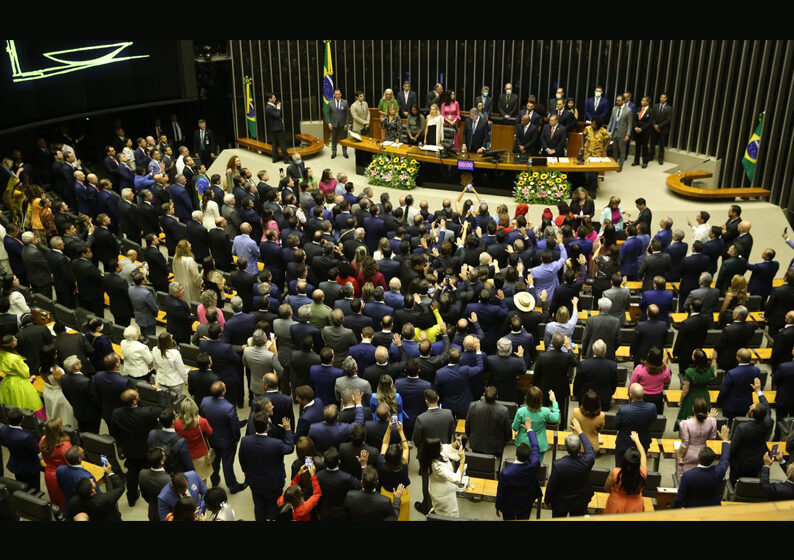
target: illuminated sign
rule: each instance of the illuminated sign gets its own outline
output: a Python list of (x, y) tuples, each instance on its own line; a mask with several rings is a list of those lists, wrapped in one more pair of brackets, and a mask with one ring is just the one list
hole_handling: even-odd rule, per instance
[(141, 55), (116, 57), (119, 53), (131, 46), (133, 42), (124, 42), (92, 46), (42, 53), (43, 56), (59, 64), (57, 65), (35, 70), (22, 70), (19, 61), (14, 40), (7, 40), (6, 51), (10, 59), (12, 72), (12, 79), (13, 83), (44, 79), (50, 77), (133, 59), (148, 58), (150, 55)]
[(458, 160), (457, 165), (458, 170), (467, 171), (473, 171), (474, 169), (474, 162), (470, 160)]

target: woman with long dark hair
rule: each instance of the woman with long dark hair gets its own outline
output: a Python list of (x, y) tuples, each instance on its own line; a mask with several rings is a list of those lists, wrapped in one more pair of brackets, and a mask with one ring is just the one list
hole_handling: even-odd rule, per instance
[[(428, 490), (430, 495), (432, 504), (431, 511), (439, 515), (449, 517), (459, 517), (459, 511), (457, 501), (457, 489), (465, 472), (465, 450), (459, 437), (453, 444), (442, 444), (439, 438), (428, 438), (424, 443), (422, 450), (422, 458), (420, 462), (420, 472), (429, 474)], [(451, 461), (460, 461), (457, 471), (453, 468)]]
[(600, 435), (605, 423), (605, 414), (602, 410), (601, 401), (598, 395), (593, 389), (589, 389), (581, 398), (578, 407), (574, 409), (571, 422), (574, 418), (579, 422), (582, 431), (587, 437), (591, 443), (595, 453), (598, 453), (600, 446)]
[(5, 376), (0, 387), (0, 403), (9, 407), (15, 407), (34, 411), (37, 417), (42, 420), (46, 420), (46, 412), (39, 394), (30, 381), (31, 372), (23, 357), (16, 350), (17, 338), (9, 334), (3, 336), (0, 351), (0, 371), (4, 372)]
[(63, 420), (59, 417), (55, 417), (44, 423), (44, 434), (39, 443), (39, 448), (45, 464), (45, 482), (51, 503), (63, 509), (65, 505), (65, 497), (59, 486), (56, 476), (57, 467), (67, 465), (64, 455), (67, 450), (72, 447), (70, 440), (63, 427)]
[(630, 384), (638, 383), (643, 387), (645, 394), (644, 398), (645, 402), (651, 402), (656, 406), (658, 414), (663, 414), (664, 402), (664, 395), (663, 393), (665, 384), (670, 382), (671, 376), (670, 370), (667, 366), (667, 353), (657, 347), (651, 347), (648, 352), (642, 363), (638, 364), (633, 373), (630, 380)]
[(107, 336), (103, 334), (104, 322), (100, 319), (95, 317), (88, 322), (85, 337), (94, 350), (90, 358), (92, 364), (97, 372), (104, 370), (104, 358), (109, 354), (114, 352), (111, 340)]
[(599, 255), (592, 260), (595, 267), (595, 278), (592, 286), (593, 300), (594, 305), (600, 299), (604, 291), (610, 288), (612, 276), (616, 273), (620, 274), (619, 248), (615, 243), (605, 248), (603, 245)]
[(692, 405), (693, 416), (680, 422), (679, 427), (681, 439), (681, 445), (678, 451), (676, 473), (680, 476), (685, 472), (697, 466), (700, 452), (706, 445), (707, 440), (716, 438), (718, 434), (716, 419), (717, 410), (713, 409), (710, 413), (708, 403), (703, 397), (696, 397)]
[(647, 460), (645, 450), (636, 431), (632, 431), (630, 436), (636, 447), (627, 449), (624, 455), (623, 466), (612, 470), (605, 483), (605, 490), (610, 493), (603, 514), (638, 512), (644, 511), (643, 497), (642, 493), (647, 476)]

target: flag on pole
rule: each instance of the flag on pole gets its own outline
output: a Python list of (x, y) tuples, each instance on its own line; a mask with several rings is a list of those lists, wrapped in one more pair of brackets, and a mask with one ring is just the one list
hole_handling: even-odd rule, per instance
[(253, 96), (252, 78), (246, 76), (245, 81), (245, 91), (246, 113), (246, 117), (248, 128), (248, 137), (250, 138), (257, 139), (257, 125), (255, 108)]
[(746, 174), (750, 181), (752, 181), (754, 177), (761, 137), (764, 113), (760, 113), (757, 126), (750, 138), (746, 149), (742, 163)]
[(330, 101), (333, 97), (334, 90), (333, 73), (333, 68), (331, 56), (331, 40), (324, 40), (325, 46), (325, 52), (323, 72), (323, 84), (322, 88), (323, 98), (323, 113), (327, 123), (328, 121), (328, 108)]

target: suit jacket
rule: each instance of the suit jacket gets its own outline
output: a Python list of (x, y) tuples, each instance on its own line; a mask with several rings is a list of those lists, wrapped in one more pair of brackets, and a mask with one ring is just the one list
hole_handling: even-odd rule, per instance
[(39, 451), (38, 444), (30, 433), (21, 428), (16, 428), (9, 425), (0, 425), (0, 443), (9, 450), (10, 455), (7, 465), (8, 469), (17, 477), (22, 478), (32, 476), (36, 476), (41, 470), (41, 464), (38, 457)]
[(188, 303), (169, 294), (165, 299), (162, 307), (166, 314), (166, 330), (171, 333), (176, 341), (182, 343), (189, 343), (192, 332), (192, 324), (197, 318), (191, 314)]
[(765, 308), (765, 316), (769, 325), (769, 332), (773, 337), (785, 325), (785, 316), (788, 311), (794, 309), (794, 287), (784, 283), (784, 285), (774, 288)]
[(735, 321), (725, 326), (721, 331), (720, 337), (715, 348), (717, 355), (717, 367), (726, 371), (735, 368), (738, 364), (736, 357), (737, 351), (741, 348), (746, 348), (755, 331), (755, 323), (751, 321)]
[(590, 389), (594, 390), (600, 399), (602, 410), (606, 411), (610, 410), (612, 397), (617, 386), (617, 365), (615, 361), (604, 358), (593, 357), (579, 362), (573, 386), (573, 393), (581, 403), (584, 394)]
[(610, 108), (609, 103), (603, 95), (602, 96), (599, 101), (598, 108), (594, 108), (595, 102), (594, 104), (595, 98), (591, 97), (586, 100), (585, 107), (585, 115), (587, 121), (591, 121), (596, 117), (600, 117), (602, 124), (608, 122), (608, 117), (610, 114)]
[[(214, 136), (209, 128), (204, 129), (204, 144), (201, 143), (201, 133), (200, 129), (194, 129), (192, 143), (193, 153), (205, 154), (205, 153), (213, 151), (215, 145)], [(209, 167), (210, 162), (206, 160), (205, 164)]]
[(139, 406), (135, 407), (123, 406), (114, 410), (112, 416), (114, 435), (118, 440), (120, 446), (128, 458), (138, 461), (145, 461), (149, 447), (148, 438), (150, 431), (159, 426), (158, 417), (161, 411), (161, 407)]
[(159, 234), (162, 229), (160, 225), (158, 208), (157, 210), (152, 203), (142, 202), (141, 203), (138, 208), (141, 229), (144, 236), (145, 236), (151, 233)]
[(21, 256), (26, 272), (27, 279), (31, 286), (45, 286), (53, 282), (52, 274), (47, 260), (44, 251), (38, 247), (31, 245), (27, 245), (22, 249)]
[(496, 499), (496, 509), (503, 512), (509, 518), (512, 514), (531, 511), (532, 505), (536, 499), (540, 498), (542, 494), (538, 480), (538, 470), (540, 466), (540, 454), (536, 434), (531, 429), (527, 434), (530, 442), (531, 452), (529, 461), (525, 463), (512, 463), (505, 466), (499, 474)]
[(471, 403), (466, 416), (465, 425), (466, 434), (469, 439), (469, 446), (473, 452), (496, 455), (501, 455), (505, 446), (512, 438), (512, 420), (509, 416), (508, 410), (504, 405), (497, 403), (489, 403), (482, 400)]
[(767, 414), (761, 422), (754, 420), (741, 423), (735, 428), (731, 437), (731, 455), (730, 459), (731, 481), (743, 476), (757, 477), (763, 465), (763, 455), (768, 452), (766, 442), (772, 432), (774, 423), (768, 403), (764, 395), (759, 395), (759, 402), (766, 408)]
[(232, 255), (232, 244), (231, 239), (227, 231), (222, 228), (216, 227), (208, 231), (208, 247), (209, 251), (216, 263), (216, 267), (220, 270), (225, 271), (231, 271), (233, 262)]
[(664, 249), (664, 253), (670, 255), (670, 268), (666, 273), (665, 277), (668, 282), (677, 282), (681, 280), (681, 268), (683, 260), (686, 256), (688, 248), (688, 244), (684, 242), (674, 242)]
[(519, 152), (518, 147), (523, 146), (528, 154), (537, 154), (540, 142), (540, 136), (537, 127), (530, 122), (527, 126), (525, 131), (524, 126), (519, 122), (516, 126), (514, 136), (515, 134), (514, 152)]
[(690, 291), (680, 308), (682, 311), (688, 311), (691, 303), (694, 299), (700, 299), (702, 302), (702, 314), (709, 316), (714, 312), (718, 312), (720, 308), (720, 304), (719, 300), (720, 296), (719, 292), (716, 288), (706, 287), (702, 287)]
[(403, 403), (403, 409), (407, 417), (405, 424), (406, 430), (409, 435), (413, 433), (413, 428), (419, 415), (428, 410), (424, 398), (424, 391), (432, 387), (431, 383), (418, 377), (403, 377), (395, 381), (395, 390), (401, 395)]
[(147, 443), (150, 448), (155, 445), (161, 444), (170, 447), (166, 464), (171, 466), (174, 472), (185, 472), (194, 470), (194, 465), (191, 456), (187, 441), (180, 435), (174, 432), (168, 432), (162, 429), (154, 428), (149, 433)]
[(650, 428), (657, 417), (656, 404), (639, 401), (620, 406), (615, 417), (615, 426), (617, 433), (615, 455), (621, 459), (626, 450), (634, 445), (630, 438), (631, 431), (636, 431), (642, 444), (647, 452), (651, 442)]
[[(625, 105), (621, 107), (616, 106), (612, 107), (610, 118), (606, 128), (612, 138), (624, 138), (631, 135), (633, 116), (633, 114), (629, 107)], [(618, 118), (618, 113), (620, 110), (620, 118)]]
[(525, 374), (527, 369), (526, 362), (522, 359), (515, 356), (503, 357), (496, 355), (488, 355), (485, 361), (485, 371), (490, 373), (490, 384), (494, 385), (497, 389), (499, 400), (520, 403), (521, 399), (520, 391), (517, 389), (518, 377)]
[(284, 124), (282, 110), (281, 106), (278, 108), (274, 105), (267, 103), (265, 109), (267, 129), (272, 132), (284, 131)]
[(406, 102), (405, 93), (402, 89), (400, 91), (395, 93), (394, 96), (398, 103), (400, 113), (399, 117), (404, 117), (403, 113), (407, 113), (412, 105), (418, 105), (416, 92), (409, 90), (408, 94), (408, 98)]
[(108, 272), (103, 276), (104, 291), (108, 294), (110, 302), (110, 309), (114, 319), (119, 324), (123, 324), (124, 320), (128, 321), (132, 317), (134, 312), (132, 302), (129, 295), (129, 282), (114, 272)]
[(683, 473), (676, 497), (673, 503), (673, 508), (683, 507), (688, 508), (712, 506), (719, 506), (721, 502), (724, 477), (729, 465), (730, 453), (730, 446), (729, 442), (723, 442), (719, 463), (705, 468), (693, 468)]
[(574, 511), (586, 508), (594, 494), (589, 478), (595, 461), (594, 450), (587, 436), (583, 433), (579, 436), (584, 452), (573, 456), (567, 455), (555, 461), (552, 466), (543, 501), (557, 511)]
[(766, 496), (769, 501), (775, 501), (790, 500), (794, 499), (794, 482), (788, 480), (783, 483), (769, 483), (769, 467), (765, 466), (761, 468), (760, 481), (762, 491)]
[(8, 255), (9, 263), (11, 270), (17, 277), (23, 285), (28, 285), (27, 277), (22, 257), (22, 253), (24, 245), (19, 239), (7, 234), (3, 239), (3, 245)]
[(683, 299), (685, 300), (689, 293), (699, 287), (699, 278), (702, 273), (709, 270), (711, 261), (707, 255), (695, 253), (683, 259), (681, 266), (681, 278), (679, 290), (679, 302)]
[(486, 118), (482, 115), (478, 120), (476, 129), (472, 132), (474, 124), (470, 116), (465, 119), (463, 142), (461, 143), (466, 144), (468, 152), (474, 153), (481, 147), (487, 150), (490, 148), (490, 126)]
[(163, 470), (144, 469), (139, 472), (139, 483), (141, 495), (148, 505), (148, 520), (154, 522), (159, 521), (157, 497), (164, 487), (171, 483), (171, 476)]
[[(640, 119), (642, 108), (638, 108), (637, 112), (634, 115), (632, 130), (632, 137), (636, 138), (640, 135), (644, 135), (648, 132), (651, 126), (651, 113), (650, 108), (646, 108)], [(640, 128), (642, 132), (637, 133), (635, 128)]]
[[(158, 503), (158, 513), (160, 521), (165, 521), (168, 514), (172, 512), (174, 505), (178, 502), (179, 497), (171, 484), (166, 484), (158, 495), (157, 501)], [(195, 471), (189, 471), (183, 474), (188, 478), (188, 490), (190, 494), (195, 500), (199, 508), (203, 510), (203, 498), (207, 491), (207, 487)]]
[(747, 267), (752, 273), (748, 285), (748, 292), (752, 295), (759, 295), (764, 301), (771, 293), (773, 288), (772, 283), (779, 269), (780, 264), (776, 261), (764, 261), (757, 264), (752, 264)]
[(638, 274), (640, 264), (639, 259), (643, 252), (642, 241), (636, 237), (629, 237), (620, 247), (619, 257), (621, 265), (621, 275), (631, 278)]
[(322, 400), (318, 398), (315, 398), (312, 404), (306, 406), (301, 410), (295, 433), (295, 437), (307, 436), (311, 425), (315, 423), (323, 421), (323, 412), (324, 404)]
[(672, 108), (669, 104), (665, 104), (663, 109), (658, 102), (657, 104), (653, 105), (651, 109), (651, 123), (660, 127), (660, 133), (666, 133), (669, 131), (672, 115)]
[(648, 320), (639, 322), (635, 329), (635, 337), (632, 343), (630, 352), (636, 363), (644, 360), (649, 350), (653, 347), (664, 349), (666, 345), (668, 326), (667, 322), (660, 319)]
[(169, 280), (168, 282), (169, 271), (168, 264), (164, 256), (158, 247), (150, 246), (143, 249), (143, 255), (149, 266), (149, 280), (154, 287), (158, 291), (168, 292)]
[(423, 446), (425, 441), (430, 438), (437, 438), (443, 443), (449, 443), (453, 440), (456, 424), (453, 414), (450, 410), (438, 407), (429, 409), (418, 416), (414, 426), (413, 439), (414, 445), (417, 451), (417, 459), (421, 460)]
[(705, 243), (701, 254), (707, 255), (709, 258), (709, 263), (707, 271), (714, 275), (717, 270), (718, 261), (720, 257), (727, 258), (727, 255), (723, 255), (725, 248), (725, 244), (722, 238), (718, 238), (714, 239), (711, 239)]
[(638, 273), (638, 277), (642, 278), (642, 290), (654, 290), (653, 280), (655, 276), (659, 276), (666, 277), (670, 270), (672, 265), (671, 258), (669, 254), (662, 252), (647, 255), (640, 266)]
[(566, 352), (554, 350), (548, 350), (539, 354), (535, 364), (533, 384), (540, 388), (544, 396), (544, 405), (550, 404), (548, 397), (548, 390), (553, 390), (557, 399), (562, 403), (570, 396), (570, 382), (572, 375), (572, 368), (577, 366), (578, 361), (572, 352)]
[(95, 352), (93, 348), (88, 342), (85, 336), (77, 332), (69, 333), (68, 332), (57, 335), (55, 341), (57, 360), (58, 365), (62, 367), (65, 359), (71, 355), (75, 355), (79, 357), (83, 366), (83, 373), (90, 374), (95, 373), (95, 369), (88, 357)]
[(119, 232), (125, 235), (129, 239), (136, 242), (140, 242), (142, 229), (141, 216), (138, 205), (123, 199), (119, 203)]
[(217, 450), (225, 450), (231, 448), (235, 448), (240, 438), (240, 425), (236, 409), (234, 404), (224, 398), (217, 398), (209, 396), (203, 399), (200, 404), (200, 409), (201, 415), (207, 419), (213, 429), (213, 433), (208, 438), (211, 446)]
[(749, 364), (741, 364), (730, 370), (726, 371), (724, 379), (717, 398), (717, 405), (721, 407), (725, 416), (731, 418), (735, 416), (745, 416), (752, 404), (752, 391), (751, 386), (755, 377), (760, 377), (760, 369)]
[(106, 265), (111, 259), (118, 258), (120, 251), (120, 246), (115, 236), (106, 228), (97, 226), (91, 239), (91, 247), (93, 255), (93, 261), (96, 265), (99, 261)]
[[(66, 507), (64, 512), (69, 520), (71, 502), (71, 498), (75, 495), (75, 488), (80, 481), (85, 478), (91, 478), (95, 480), (93, 476), (85, 469), (81, 466), (61, 465), (56, 470), (56, 480), (61, 491), (64, 495)], [(97, 492), (101, 491), (97, 483)]]
[(585, 357), (590, 358), (593, 356), (592, 351), (592, 344), (599, 339), (603, 340), (607, 346), (606, 358), (614, 359), (618, 345), (620, 330), (620, 319), (606, 314), (599, 314), (588, 318), (583, 335), (582, 347), (585, 351)]
[(122, 393), (127, 389), (136, 388), (132, 380), (118, 372), (98, 371), (94, 377), (94, 382), (102, 404), (102, 416), (109, 427), (112, 423), (112, 416), (114, 409), (124, 406), (120, 399)]
[(673, 310), (673, 295), (671, 291), (651, 289), (642, 293), (640, 303), (640, 307), (643, 312), (643, 321), (647, 317), (646, 312), (648, 306), (654, 304), (659, 308), (659, 312), (658, 319), (669, 323), (670, 319), (669, 314)]
[(255, 491), (276, 491), (281, 492), (284, 486), (286, 475), (284, 464), (284, 456), (292, 453), (294, 449), (294, 438), (292, 430), (287, 430), (283, 441), (267, 435), (251, 435), (243, 437), (239, 449), (239, 457), (240, 465), (245, 475), (245, 482), (251, 486)]
[(231, 272), (230, 279), (231, 286), (235, 289), (243, 301), (243, 311), (247, 313), (253, 309), (253, 287), (257, 282), (257, 278), (254, 274), (249, 274), (246, 270), (236, 270)]
[(246, 343), (249, 337), (255, 329), (256, 319), (254, 315), (250, 313), (238, 313), (227, 319), (223, 329), (223, 340), (228, 343), (237, 346), (241, 346)]
[(210, 389), (213, 383), (219, 380), (218, 376), (210, 370), (193, 370), (188, 375), (188, 392), (193, 398), (194, 402), (201, 403), (205, 397), (211, 396)]
[(709, 328), (711, 324), (711, 317), (700, 312), (699, 314), (691, 315), (677, 327), (678, 331), (672, 353), (676, 357), (678, 358), (679, 370), (685, 371), (691, 361), (692, 352), (697, 348), (701, 348), (704, 342)]
[[(553, 135), (549, 123), (543, 126), (541, 134), (541, 146), (543, 155), (549, 155), (556, 157), (565, 156), (565, 152), (568, 139), (567, 129), (558, 123)], [(550, 148), (554, 150), (554, 154), (549, 154), (545, 151)]]
[(202, 223), (190, 218), (186, 223), (187, 227), (187, 238), (190, 242), (196, 262), (203, 262), (204, 258), (210, 255), (209, 242), (209, 233)]
[(772, 353), (770, 363), (772, 367), (772, 372), (776, 371), (780, 364), (791, 360), (794, 347), (794, 327), (783, 327), (774, 336), (772, 347)]
[(355, 406), (355, 419), (353, 423), (346, 423), (337, 421), (332, 424), (325, 422), (316, 422), (309, 427), (308, 436), (313, 440), (316, 450), (321, 453), (332, 447), (337, 447), (342, 443), (347, 440), (354, 425), (359, 424), (364, 425), (363, 406)]
[(435, 381), (435, 386), (442, 404), (456, 414), (459, 418), (465, 416), (473, 399), (470, 387), (469, 379), (482, 374), (483, 364), (483, 353), (477, 353), (477, 366), (449, 365), (438, 370)]
[(169, 256), (174, 256), (176, 247), (179, 241), (185, 238), (185, 231), (175, 217), (170, 215), (160, 216), (160, 224), (165, 234), (166, 239), (165, 244), (168, 250)]
[(77, 285), (79, 301), (102, 301), (103, 297), (102, 275), (97, 266), (82, 257), (72, 261), (72, 268)]
[(383, 521), (392, 518), (398, 517), (401, 504), (401, 500), (395, 497), (393, 503), (385, 496), (375, 491), (368, 492), (363, 490), (357, 490), (349, 491), (346, 496), (344, 502), (344, 510), (346, 515), (346, 519), (355, 522), (364, 522)]
[(123, 480), (118, 475), (110, 475), (105, 478), (107, 487), (105, 492), (101, 494), (97, 488), (97, 494), (88, 499), (84, 499), (76, 495), (72, 496), (67, 505), (68, 514), (66, 519), (70, 519), (75, 515), (82, 512), (87, 513), (90, 520), (99, 522), (106, 521), (122, 521), (121, 515), (118, 509), (118, 502), (125, 490), (125, 485)]
[(719, 290), (721, 295), (724, 295), (730, 286), (730, 282), (734, 275), (738, 275), (743, 276), (747, 268), (747, 262), (745, 258), (741, 257), (729, 257), (728, 259), (724, 259), (720, 268), (716, 281), (715, 287)]
[(333, 470), (327, 468), (317, 472), (316, 476), (322, 492), (322, 497), (319, 503), (319, 518), (323, 521), (343, 521), (347, 519), (344, 505), (347, 494), (352, 491), (360, 490), (361, 486), (360, 481), (348, 473), (338, 468)]
[(516, 118), (519, 114), (519, 97), (516, 92), (512, 92), (509, 98), (505, 92), (502, 92), (498, 100), (498, 111), (505, 117), (509, 117)]
[(337, 110), (337, 103), (336, 99), (331, 99), (328, 104), (328, 113), (327, 111), (328, 123), (330, 124), (335, 128), (341, 128), (348, 124), (349, 118), (349, 105), (345, 99), (339, 99), (340, 108)]

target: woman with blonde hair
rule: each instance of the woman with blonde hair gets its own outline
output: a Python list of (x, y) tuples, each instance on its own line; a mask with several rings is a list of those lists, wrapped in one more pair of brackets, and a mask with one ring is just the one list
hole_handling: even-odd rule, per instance
[(198, 270), (197, 264), (191, 250), (191, 244), (187, 239), (183, 239), (178, 242), (176, 247), (174, 259), (172, 265), (174, 276), (174, 281), (182, 284), (184, 291), (184, 300), (189, 303), (194, 301), (198, 301), (202, 284), (202, 278)]
[(361, 245), (355, 249), (354, 256), (351, 262), (351, 265), (355, 274), (358, 275), (361, 269), (364, 262), (368, 256), (368, 250), (365, 245)]
[(726, 291), (724, 300), (720, 310), (719, 326), (723, 327), (732, 322), (734, 309), (738, 306), (747, 306), (748, 294), (747, 290), (748, 284), (744, 276), (736, 274), (731, 278), (730, 286)]
[(154, 360), (154, 367), (156, 372), (155, 379), (158, 384), (169, 391), (175, 399), (181, 395), (183, 386), (187, 382), (188, 374), (188, 369), (183, 362), (181, 355), (171, 334), (167, 332), (163, 332), (158, 336), (157, 345), (152, 351), (152, 355)]
[(406, 416), (403, 410), (403, 403), (401, 395), (396, 391), (392, 377), (384, 373), (380, 378), (376, 392), (371, 395), (370, 404), (371, 409), (374, 415), (380, 403), (385, 403), (389, 408), (391, 416), (398, 416), (398, 422), (403, 423)]
[(44, 477), (51, 503), (58, 506), (63, 510), (65, 503), (65, 497), (59, 486), (56, 476), (57, 467), (68, 465), (64, 456), (66, 451), (72, 447), (68, 434), (64, 430), (61, 417), (56, 417), (44, 423), (44, 434), (39, 443), (39, 447), (45, 466)]
[(204, 324), (208, 322), (206, 315), (207, 311), (214, 308), (217, 312), (217, 322), (223, 327), (225, 324), (225, 317), (221, 310), (217, 308), (218, 301), (216, 292), (210, 290), (206, 290), (201, 293), (199, 301), (201, 302), (197, 307), (197, 314), (199, 323)]
[(235, 155), (230, 157), (227, 163), (225, 175), (224, 188), (225, 192), (232, 192), (232, 188), (234, 185), (234, 177), (241, 175), (242, 165), (239, 156)]
[(395, 142), (399, 142), (403, 129), (403, 124), (398, 114), (398, 110), (392, 105), (388, 107), (387, 114), (383, 121), (382, 128), (385, 134), (384, 139), (386, 141)]
[(212, 472), (212, 459), (207, 439), (214, 431), (207, 420), (200, 416), (198, 407), (191, 397), (186, 397), (180, 404), (174, 427), (175, 431), (187, 441), (196, 473), (206, 482)]
[(382, 237), (378, 243), (378, 246), (376, 250), (373, 254), (373, 257), (376, 261), (384, 258), (383, 255), (385, 250), (390, 250), (391, 248), (388, 238)]
[(430, 105), (430, 110), (427, 118), (425, 121), (425, 126), (423, 138), (423, 143), (426, 145), (432, 145), (441, 146), (441, 141), (443, 137), (443, 133), (442, 129), (444, 120), (440, 113), (438, 105), (434, 104)]
[(610, 197), (608, 205), (602, 210), (599, 221), (603, 224), (606, 221), (612, 224), (616, 232), (622, 232), (624, 228), (624, 217), (630, 217), (630, 213), (623, 211), (620, 198), (616, 196)]

